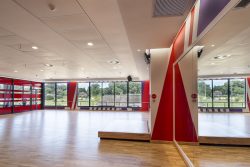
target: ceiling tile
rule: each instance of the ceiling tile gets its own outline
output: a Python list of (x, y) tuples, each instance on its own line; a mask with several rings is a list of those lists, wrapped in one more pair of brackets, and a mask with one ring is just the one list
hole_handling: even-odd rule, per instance
[(92, 28), (92, 25), (89, 20), (85, 14), (75, 14), (77, 15), (72, 15), (62, 16), (50, 18), (44, 18), (43, 20), (47, 25), (53, 29), (58, 32), (63, 32), (68, 31), (74, 29), (88, 28)]
[(0, 36), (5, 36), (14, 35), (14, 34), (0, 27)]
[(21, 44), (30, 44), (30, 42), (22, 38), (15, 35), (10, 35), (12, 36), (4, 36), (0, 37), (0, 44), (4, 45), (8, 45), (8, 46), (12, 45)]
[[(15, 0), (26, 9), (36, 16), (39, 17), (53, 17), (57, 16), (70, 15), (75, 14), (83, 12), (82, 11), (80, 7), (75, 0)], [(49, 4), (54, 5), (55, 9), (53, 10), (50, 9)]]

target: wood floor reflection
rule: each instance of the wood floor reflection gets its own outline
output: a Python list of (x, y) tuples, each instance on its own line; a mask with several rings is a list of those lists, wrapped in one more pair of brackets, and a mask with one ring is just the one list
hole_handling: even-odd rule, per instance
[(106, 112), (100, 111), (92, 112), (84, 111), (76, 112), (61, 110), (47, 110), (45, 111), (34, 111), (17, 114), (5, 115), (0, 116), (0, 167), (65, 167), (76, 167), (80, 166), (89, 167), (108, 167), (112, 166), (117, 167), (132, 167), (141, 166), (146, 167), (185, 166), (181, 158), (175, 148), (172, 144), (156, 144), (144, 142), (136, 142), (112, 140), (108, 140), (100, 141), (96, 133), (103, 128), (111, 121), (118, 119), (123, 120), (143, 120), (147, 119), (147, 114), (139, 112)]
[(181, 145), (181, 147), (186, 154), (196, 167), (249, 167), (250, 165), (250, 147), (246, 147), (226, 146), (219, 146), (205, 145), (195, 146), (185, 145)]
[(199, 136), (220, 137), (229, 137), (246, 138), (250, 138), (250, 113), (199, 113)]

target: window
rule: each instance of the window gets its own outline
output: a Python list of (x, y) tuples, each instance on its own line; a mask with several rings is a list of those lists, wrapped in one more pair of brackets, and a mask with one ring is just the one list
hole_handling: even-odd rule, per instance
[(55, 83), (46, 83), (45, 86), (45, 106), (55, 106)]
[(102, 83), (90, 83), (91, 96), (90, 103), (91, 106), (102, 106)]
[(89, 83), (78, 83), (78, 106), (89, 106)]
[(127, 82), (115, 82), (115, 106), (118, 107), (127, 107)]
[(31, 100), (30, 102), (31, 98), (31, 86), (25, 85), (24, 87), (23, 85), (24, 92), (23, 93), (23, 97), (22, 102), (23, 100), (22, 104), (23, 102), (23, 106), (30, 106), (31, 104)]
[(67, 106), (67, 83), (57, 83), (56, 96), (56, 105), (59, 106)]
[(141, 107), (141, 91), (142, 87), (141, 82), (129, 82), (129, 107)]
[(114, 106), (114, 99), (115, 101), (114, 92), (114, 83), (112, 82), (104, 82), (103, 85), (103, 89), (102, 104), (104, 106)]
[(198, 83), (198, 106), (201, 107), (212, 107), (212, 80), (199, 80)]
[(237, 107), (244, 108), (245, 106), (245, 80), (243, 79), (230, 79), (230, 107)]
[(213, 107), (228, 107), (228, 81), (227, 79), (224, 79), (220, 80), (213, 80)]

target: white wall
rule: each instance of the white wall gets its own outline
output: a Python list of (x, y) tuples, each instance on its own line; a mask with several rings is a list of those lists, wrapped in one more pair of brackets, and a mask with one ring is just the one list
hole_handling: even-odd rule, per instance
[[(165, 79), (169, 61), (170, 55), (170, 49), (168, 48), (162, 48), (160, 49), (151, 49), (150, 51), (151, 55), (150, 72), (150, 110), (149, 127), (151, 132), (153, 131), (155, 120), (157, 113), (163, 87)], [(154, 102), (151, 96), (152, 94), (156, 94), (158, 96), (157, 97)]]

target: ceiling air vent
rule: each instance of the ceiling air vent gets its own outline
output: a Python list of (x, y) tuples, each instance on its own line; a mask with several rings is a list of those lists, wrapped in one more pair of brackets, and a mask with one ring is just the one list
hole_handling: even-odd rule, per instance
[(250, 2), (250, 0), (241, 0), (237, 5), (235, 8), (244, 8), (248, 6)]
[(185, 12), (191, 8), (195, 1), (196, 0), (155, 0), (154, 9), (154, 13), (152, 14), (156, 17), (163, 16), (180, 16), (184, 14)]

